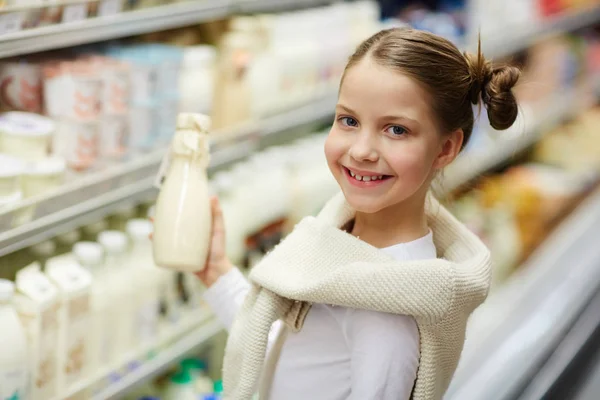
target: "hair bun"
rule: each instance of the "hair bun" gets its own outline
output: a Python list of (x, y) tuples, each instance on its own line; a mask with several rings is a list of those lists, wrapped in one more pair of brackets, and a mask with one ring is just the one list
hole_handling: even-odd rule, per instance
[(503, 130), (509, 128), (516, 120), (518, 113), (518, 105), (512, 89), (516, 84), (520, 76), (520, 69), (510, 66), (504, 66), (492, 67), (491, 63), (484, 58), (479, 44), (477, 55), (465, 54), (465, 58), (467, 63), (471, 80), (470, 99), (473, 104), (478, 104), (480, 97), (487, 111), (488, 118), (492, 127), (497, 130)]

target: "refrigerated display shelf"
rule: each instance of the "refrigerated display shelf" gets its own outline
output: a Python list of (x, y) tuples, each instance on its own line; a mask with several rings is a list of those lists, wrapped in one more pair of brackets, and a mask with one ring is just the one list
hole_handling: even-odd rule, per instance
[(329, 4), (333, 0), (296, 0), (292, 1), (252, 0), (241, 1), (227, 0), (190, 0), (138, 10), (122, 12), (114, 15), (92, 18), (49, 26), (29, 29), (11, 33), (7, 33), (0, 36), (0, 57), (2, 58), (96, 42), (180, 27), (188, 26), (243, 13), (257, 11), (266, 12), (296, 9)]
[[(511, 131), (501, 132), (490, 132), (491, 141), (482, 148), (464, 152), (446, 170), (442, 179), (443, 191), (451, 192), (475, 179), (483, 173), (508, 162), (511, 158), (525, 150), (538, 141), (544, 133), (564, 120), (591, 106), (595, 100), (592, 96), (582, 96), (578, 90), (573, 88), (561, 92), (547, 99), (532, 109), (524, 109), (518, 121)], [(592, 79), (592, 87), (598, 87), (599, 79)]]
[[(160, 349), (155, 356), (119, 380), (97, 393), (93, 394), (92, 400), (100, 400), (117, 399), (128, 391), (161, 374), (183, 357), (204, 344), (214, 336), (223, 330), (222, 324), (208, 311), (203, 311), (195, 318), (182, 326), (173, 335), (174, 340)], [(100, 377), (94, 377), (89, 380), (81, 382), (52, 400), (66, 400), (82, 394), (86, 389), (90, 389), (99, 381)]]
[(502, 288), (498, 289), (471, 317), (461, 362), (445, 400), (505, 400), (511, 397), (538, 368), (560, 339), (572, 325), (577, 315), (589, 301), (600, 286), (600, 248), (596, 243), (600, 233), (600, 189), (597, 189), (559, 226)]
[[(151, 153), (133, 156), (127, 161), (107, 166), (101, 170), (73, 177), (57, 191), (41, 197), (28, 199), (7, 208), (0, 213), (0, 257), (93, 222), (106, 216), (122, 207), (153, 200), (157, 192), (153, 185), (155, 177), (164, 154), (164, 150), (157, 150)], [(211, 153), (210, 172), (246, 157), (262, 144), (288, 132), (294, 128), (325, 122), (332, 118), (337, 95), (334, 91), (289, 110), (226, 133), (215, 133)]]
[[(512, 33), (504, 30), (495, 34), (486, 35), (482, 41), (482, 48), (485, 55), (491, 58), (501, 58), (509, 56), (515, 53), (526, 49), (542, 38), (563, 33), (570, 32), (592, 25), (600, 20), (600, 5), (595, 5), (568, 12), (560, 16), (549, 17), (546, 21), (532, 22), (528, 24), (521, 29), (512, 29)], [(476, 51), (477, 45), (475, 44), (471, 46), (471, 51)]]

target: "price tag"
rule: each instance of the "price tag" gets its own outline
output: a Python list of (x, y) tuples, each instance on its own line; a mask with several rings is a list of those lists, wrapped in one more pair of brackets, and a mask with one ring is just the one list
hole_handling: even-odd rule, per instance
[(87, 15), (87, 6), (86, 2), (81, 4), (76, 4), (65, 6), (63, 10), (62, 19), (62, 23), (80, 21), (86, 19)]
[(122, 11), (122, 0), (102, 0), (99, 5), (98, 16), (108, 16), (117, 14)]
[(23, 14), (20, 12), (13, 12), (15, 13), (0, 14), (0, 35), (12, 33), (19, 31), (22, 29), (23, 18)]

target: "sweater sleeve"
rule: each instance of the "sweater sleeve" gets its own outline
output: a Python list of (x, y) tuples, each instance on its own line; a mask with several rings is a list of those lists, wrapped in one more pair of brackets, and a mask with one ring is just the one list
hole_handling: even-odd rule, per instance
[(420, 354), (419, 339), (419, 333), (416, 322), (413, 317), (362, 310), (354, 310), (346, 323), (346, 335), (351, 353), (351, 394), (348, 400), (409, 400), (417, 375)]

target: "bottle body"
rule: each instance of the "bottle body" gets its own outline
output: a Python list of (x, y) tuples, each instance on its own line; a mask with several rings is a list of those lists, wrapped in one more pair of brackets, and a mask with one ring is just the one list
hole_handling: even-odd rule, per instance
[(3, 350), (0, 356), (0, 399), (27, 398), (28, 367), (27, 346), (25, 333), (18, 316), (13, 307), (8, 303), (0, 303), (0, 325), (2, 328), (2, 342)]
[(158, 266), (189, 272), (200, 271), (204, 266), (207, 260), (212, 220), (205, 164), (205, 161), (200, 158), (175, 154), (157, 200), (153, 244), (153, 251), (155, 262)]

